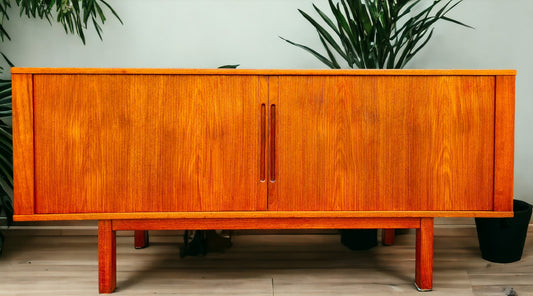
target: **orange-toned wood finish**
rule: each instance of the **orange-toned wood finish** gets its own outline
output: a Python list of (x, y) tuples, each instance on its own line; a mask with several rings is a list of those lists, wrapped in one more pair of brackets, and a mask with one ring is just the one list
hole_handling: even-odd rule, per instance
[(261, 70), (13, 68), (14, 156), (16, 221), (99, 219), (100, 292), (111, 293), (116, 286), (115, 230), (137, 230), (140, 237), (149, 229), (241, 229), (416, 228), (417, 232), (416, 284), (421, 289), (432, 289), (433, 217), (508, 217), (513, 215), (512, 209), (515, 70)]
[(33, 83), (31, 74), (22, 74), (20, 75), (13, 75), (12, 82), (12, 90), (13, 136), (13, 163), (14, 169), (13, 173), (15, 190), (14, 207), (15, 213), (19, 215), (31, 215), (35, 213), (34, 208), (35, 201), (34, 196), (34, 131), (33, 126), (34, 122), (33, 101)]
[(514, 71), (464, 70), (353, 71), (313, 70), (228, 70), (116, 69), (37, 69), (14, 68), (13, 72), (17, 129), (26, 129), (15, 135), (16, 179), (24, 184), (16, 187), (16, 220), (27, 219), (33, 215), (60, 215), (53, 219), (70, 219), (79, 214), (90, 214), (93, 219), (108, 219), (107, 214), (131, 213), (241, 211), (364, 211), (419, 212), (421, 216), (446, 216), (458, 212), (478, 216), (492, 216), (496, 212), (510, 213), (512, 205), (512, 153), (514, 85)]
[(359, 228), (363, 229), (368, 228), (420, 228), (420, 218), (286, 218), (282, 219), (262, 218), (244, 218), (236, 219), (232, 218), (228, 219), (218, 218), (205, 218), (203, 219), (137, 219), (127, 220), (123, 219), (113, 220), (113, 230), (182, 230), (193, 229), (202, 230), (225, 229), (326, 229), (349, 228)]
[[(218, 228), (229, 229), (255, 229), (259, 227), (263, 229), (301, 229), (324, 228), (384, 228), (389, 230), (393, 228), (413, 228), (417, 230), (416, 239), (415, 285), (420, 290), (427, 291), (432, 289), (433, 240), (433, 218), (291, 218), (282, 219), (260, 218), (223, 219), (217, 218), (202, 218), (188, 219), (122, 219), (112, 220), (111, 231), (130, 230), (136, 230), (136, 235), (147, 234), (146, 230), (183, 230), (187, 229), (210, 230)], [(116, 254), (101, 254), (111, 251), (105, 248), (99, 248), (100, 258), (110, 258)], [(101, 272), (100, 283), (107, 281), (107, 278), (103, 278)], [(109, 266), (103, 270), (115, 270)], [(100, 221), (100, 226), (108, 221)], [(109, 227), (105, 223), (103, 227)], [(111, 275), (106, 274), (109, 278)]]
[(115, 75), (124, 74), (168, 75), (249, 75), (270, 76), (287, 75), (292, 76), (296, 75), (345, 76), (496, 76), (516, 76), (516, 70), (473, 70), (455, 69), (451, 70), (441, 69), (404, 69), (400, 70), (390, 69), (368, 69), (346, 70), (337, 69), (335, 70), (294, 70), (272, 69), (192, 69), (150, 68), (33, 68), (29, 67), (25, 68), (16, 67), (11, 69), (11, 74), (98, 74), (111, 74)]
[(180, 219), (184, 218), (188, 219), (205, 218), (275, 218), (279, 219), (288, 218), (305, 218), (342, 217), (347, 218), (394, 217), (398, 218), (407, 217), (512, 217), (514, 212), (497, 212), (475, 211), (451, 211), (447, 212), (437, 211), (263, 211), (251, 212), (228, 211), (224, 212), (155, 212), (121, 213), (98, 213), (76, 214), (46, 214), (24, 215), (16, 215), (17, 221), (47, 221), (70, 220), (128, 219)]
[(112, 293), (116, 287), (116, 236), (115, 232), (112, 228), (112, 220), (100, 220), (98, 228), (99, 271), (99, 293)]
[(62, 213), (209, 211), (253, 211), (266, 209), (266, 183), (259, 181), (260, 106), (258, 77), (254, 76), (82, 75), (35, 75), (34, 113), (35, 117), (35, 197), (36, 201), (35, 213), (42, 214)]
[(421, 218), (421, 223), (420, 228), (416, 229), (416, 252), (415, 283), (418, 290), (423, 291), (428, 291), (432, 290), (433, 275), (433, 232), (434, 228), (433, 223), (433, 218)]
[(493, 209), (494, 139), (494, 77), (482, 76), (465, 77), (461, 76), (386, 76), (382, 77), (352, 76), (284, 76), (279, 78), (279, 91), (273, 90), (269, 103), (277, 107), (276, 132), (276, 180), (271, 187), (275, 193), (269, 195), (269, 210), (352, 210), (356, 211), (403, 210), (452, 211)]
[(494, 197), (494, 211), (513, 211), (512, 203), (509, 203), (509, 197), (513, 197), (514, 149), (514, 128), (515, 106), (514, 94), (515, 92), (515, 76), (496, 76), (495, 120), (495, 144)]
[(382, 244), (385, 245), (389, 246), (394, 244), (395, 240), (395, 229), (383, 229), (382, 232)]

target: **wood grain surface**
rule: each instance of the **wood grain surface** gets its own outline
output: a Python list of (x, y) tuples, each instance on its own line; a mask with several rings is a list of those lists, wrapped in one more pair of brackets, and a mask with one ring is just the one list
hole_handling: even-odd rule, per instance
[(415, 280), (416, 285), (419, 290), (428, 291), (432, 289), (433, 285), (433, 260), (434, 238), (434, 218), (421, 218), (421, 227), (416, 230), (416, 245)]
[(112, 220), (103, 220), (99, 221), (98, 232), (98, 260), (99, 288), (99, 292), (107, 294), (113, 292), (116, 287), (116, 234), (112, 227)]
[(99, 280), (101, 293), (112, 293), (116, 285), (116, 230), (224, 229), (331, 229), (354, 228), (416, 228), (416, 285), (423, 290), (432, 289), (433, 245), (433, 216), (512, 216), (514, 81), (514, 71), (379, 71), (276, 70), (254, 71), (111, 69), (14, 69), (16, 163), (21, 169), (16, 175), (17, 219), (99, 219)]
[(242, 210), (266, 210), (266, 183), (259, 181), (260, 106), (258, 77), (232, 76), (160, 76), (144, 75), (136, 76), (104, 75), (35, 75), (35, 135), (36, 213), (72, 213)]
[(13, 152), (14, 200), (14, 207), (15, 213), (23, 215), (31, 215), (35, 213), (34, 208), (34, 138), (34, 132), (33, 127), (34, 123), (33, 100), (33, 83), (31, 74), (19, 74), (12, 77), (12, 92)]
[[(117, 235), (117, 289), (114, 295), (200, 295), (249, 296), (321, 296), (329, 295), (346, 296), (390, 295), (401, 296), (508, 296), (512, 291), (520, 296), (533, 296), (533, 227), (530, 227), (521, 261), (508, 264), (493, 264), (481, 258), (475, 228), (463, 226), (447, 228), (435, 227), (434, 277), (433, 292), (426, 294), (418, 293), (413, 289), (415, 249), (415, 232), (399, 233), (394, 246), (378, 246), (367, 251), (351, 251), (340, 243), (339, 235), (328, 234), (232, 235), (233, 246), (223, 253), (210, 253), (206, 256), (180, 258), (180, 249), (183, 245), (183, 237), (175, 235), (152, 235), (150, 247), (138, 250), (132, 248), (133, 237)], [(98, 294), (96, 235), (62, 235), (43, 237), (41, 232), (30, 235), (13, 229), (7, 231), (3, 253), (0, 262), (0, 289), (2, 296), (93, 296)]]
[(355, 76), (353, 75), (376, 76), (390, 75), (395, 76), (454, 76), (476, 76), (499, 75), (505, 75), (516, 76), (516, 70), (495, 70), (477, 69), (473, 70), (457, 69), (319, 69), (312, 69), (308, 70), (296, 69), (199, 69), (145, 68), (34, 68), (12, 67), (10, 73), (23, 74), (97, 74), (132, 75), (140, 74), (155, 75), (259, 75), (268, 76), (287, 75), (291, 76), (298, 75), (302, 75), (306, 76), (311, 75), (331, 75), (335, 76), (342, 75)]
[(242, 218), (238, 219), (232, 218), (203, 218), (201, 219), (151, 219), (113, 220), (113, 230), (182, 230), (193, 229), (204, 230), (227, 229), (328, 229), (361, 228), (361, 229), (376, 228), (420, 228), (420, 218)]
[(252, 211), (248, 212), (236, 211), (219, 211), (217, 212), (145, 212), (123, 213), (96, 213), (74, 214), (44, 214), (22, 215), (14, 215), (15, 221), (42, 221), (65, 220), (88, 220), (111, 219), (184, 219), (211, 218), (309, 218), (332, 217), (363, 218), (361, 217), (397, 217), (401, 218), (406, 217), (506, 217), (513, 217), (513, 211), (500, 212), (490, 211)]
[(496, 77), (495, 128), (495, 155), (494, 196), (494, 211), (513, 211), (513, 206), (512, 201), (513, 197), (514, 163), (514, 136), (515, 100), (515, 76), (502, 76)]
[(511, 215), (513, 155), (514, 70), (367, 70), (243, 70), (183, 69), (137, 69), (15, 68), (14, 73), (15, 170), (16, 220), (195, 218), (187, 214), (197, 212), (200, 216), (226, 218), (266, 217), (270, 218), (311, 217), (387, 217), (490, 217)]
[(276, 104), (276, 168), (276, 180), (269, 188), (269, 209), (278, 211), (297, 210), (314, 210), (318, 211), (349, 210), (371, 211), (388, 210), (407, 211), (411, 210), (434, 211), (493, 210), (494, 112), (494, 77), (434, 77), (393, 77), (280, 76), (278, 90), (271, 89), (270, 104)]

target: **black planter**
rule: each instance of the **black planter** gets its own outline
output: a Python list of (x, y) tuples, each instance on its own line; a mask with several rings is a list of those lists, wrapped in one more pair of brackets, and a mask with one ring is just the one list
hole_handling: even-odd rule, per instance
[(518, 261), (521, 259), (527, 233), (528, 226), (532, 213), (532, 205), (526, 202), (514, 199), (513, 204), (514, 218), (475, 218), (476, 225), (482, 258), (489, 261), (499, 263), (508, 263)]
[(342, 229), (341, 232), (341, 243), (347, 247), (352, 250), (367, 250), (372, 248), (377, 245), (377, 229)]

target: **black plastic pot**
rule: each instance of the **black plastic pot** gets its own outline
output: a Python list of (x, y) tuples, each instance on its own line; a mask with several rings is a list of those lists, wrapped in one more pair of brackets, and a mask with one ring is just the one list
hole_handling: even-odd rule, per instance
[(514, 218), (475, 218), (476, 225), (482, 258), (489, 261), (499, 263), (508, 263), (518, 261), (521, 259), (526, 238), (528, 226), (532, 213), (532, 205), (526, 202), (519, 200), (514, 200), (513, 203)]
[(367, 250), (372, 248), (377, 245), (377, 229), (342, 229), (341, 232), (341, 243), (347, 247), (352, 250)]

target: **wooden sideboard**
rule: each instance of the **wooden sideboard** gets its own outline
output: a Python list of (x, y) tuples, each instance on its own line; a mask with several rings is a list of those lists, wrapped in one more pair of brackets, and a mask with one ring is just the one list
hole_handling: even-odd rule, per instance
[(116, 287), (116, 261), (115, 230), (189, 229), (275, 229), (416, 228), (415, 283), (420, 290), (432, 289), (433, 217), (512, 217), (514, 142), (514, 92), (516, 71), (510, 70), (273, 70), (13, 68), (13, 133), (14, 147), (15, 221), (99, 219), (99, 281), (100, 293), (111, 293)]

